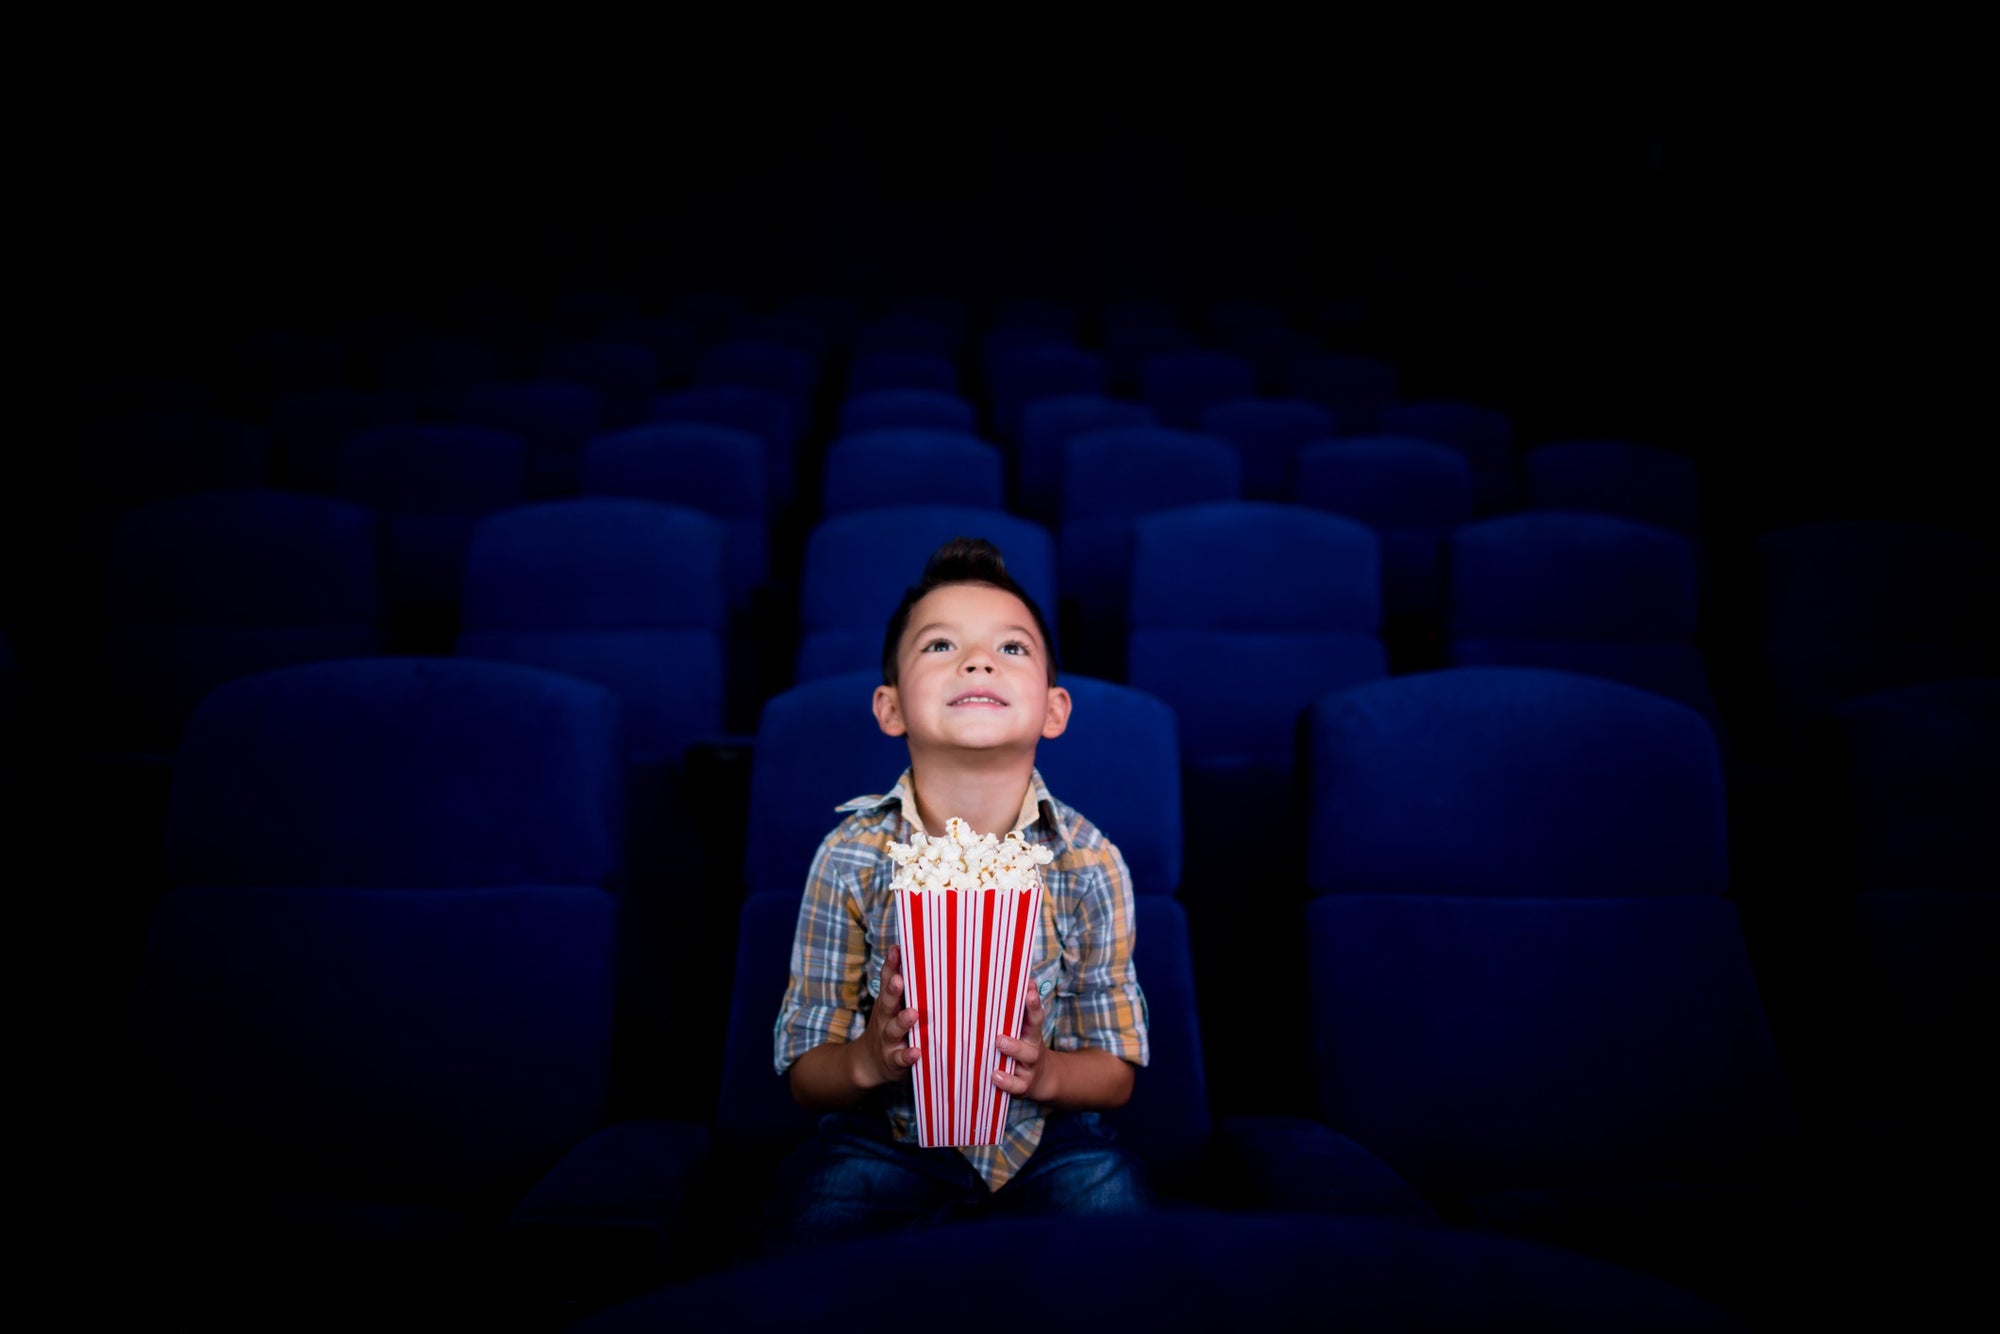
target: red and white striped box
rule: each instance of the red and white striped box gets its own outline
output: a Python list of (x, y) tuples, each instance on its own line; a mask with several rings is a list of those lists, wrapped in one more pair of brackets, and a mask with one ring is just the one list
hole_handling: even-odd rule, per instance
[(908, 1004), (918, 1011), (918, 1021), (906, 1041), (923, 1053), (911, 1072), (920, 1142), (925, 1147), (997, 1144), (1006, 1125), (1011, 1096), (992, 1081), (995, 1070), (1014, 1071), (1014, 1061), (998, 1052), (999, 1036), (1019, 1037), (1028, 982), (1039, 933), (1041, 889), (1037, 876), (1024, 889), (897, 889), (897, 908)]

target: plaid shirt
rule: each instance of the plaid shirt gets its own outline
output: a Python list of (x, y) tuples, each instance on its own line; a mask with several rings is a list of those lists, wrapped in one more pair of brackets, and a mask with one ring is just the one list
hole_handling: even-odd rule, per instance
[[(1037, 771), (1031, 778), (1017, 825), (1030, 843), (1050, 845), (1058, 855), (1043, 871), (1043, 913), (1034, 973), (1046, 1012), (1044, 1043), (1056, 1050), (1103, 1049), (1143, 1067), (1149, 1059), (1146, 1007), (1133, 964), (1134, 910), (1129, 873), (1119, 850), (1090, 822), (1052, 797)], [(806, 1051), (828, 1042), (846, 1042), (861, 1035), (880, 986), (886, 948), (898, 941), (889, 841), (907, 842), (920, 828), (908, 770), (887, 795), (858, 797), (836, 808), (848, 816), (825, 838), (813, 862), (798, 919), (788, 987), (774, 1029), (776, 1070), (781, 1074)], [(959, 1149), (995, 1191), (1025, 1163), (1040, 1141), (1047, 1115), (1040, 1103), (1015, 1096), (1000, 1144)], [(911, 1085), (906, 1081), (887, 1089), (887, 1110), (896, 1139), (914, 1144), (918, 1139)]]

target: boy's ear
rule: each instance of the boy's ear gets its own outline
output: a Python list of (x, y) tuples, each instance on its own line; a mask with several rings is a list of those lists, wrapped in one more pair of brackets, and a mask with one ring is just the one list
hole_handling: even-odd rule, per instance
[(1066, 728), (1072, 705), (1071, 697), (1066, 689), (1058, 686), (1048, 688), (1047, 706), (1041, 736), (1045, 739), (1052, 739), (1061, 735)]
[(899, 694), (896, 687), (884, 684), (876, 688), (872, 703), (873, 711), (882, 732), (890, 737), (899, 737), (906, 734), (906, 726), (900, 710)]

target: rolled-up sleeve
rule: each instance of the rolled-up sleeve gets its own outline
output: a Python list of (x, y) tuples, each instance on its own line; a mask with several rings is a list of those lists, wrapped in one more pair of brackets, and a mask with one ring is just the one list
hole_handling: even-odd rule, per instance
[(846, 1042), (863, 1027), (867, 1008), (870, 947), (867, 927), (854, 889), (859, 866), (870, 861), (834, 832), (821, 844), (810, 870), (795, 930), (787, 989), (774, 1028), (774, 1064), (780, 1075), (806, 1051), (830, 1041)]
[(1085, 1047), (1106, 1050), (1139, 1066), (1147, 1065), (1150, 1055), (1147, 1008), (1134, 963), (1135, 912), (1129, 871), (1115, 845), (1105, 841), (1088, 848), (1073, 848), (1065, 857), (1064, 873), (1073, 877), (1064, 890), (1072, 896), (1072, 913), (1059, 914), (1075, 922), (1075, 939), (1060, 942), (1070, 985), (1059, 989), (1052, 1010), (1051, 1038), (1058, 1049), (1075, 1050)]

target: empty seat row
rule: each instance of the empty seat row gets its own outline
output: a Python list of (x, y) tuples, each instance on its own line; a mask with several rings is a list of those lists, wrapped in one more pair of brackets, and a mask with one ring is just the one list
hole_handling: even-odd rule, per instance
[[(133, 1011), (136, 1084), (159, 1118), (145, 1137), (147, 1212), (198, 1196), (204, 1207), (174, 1230), (178, 1245), (231, 1241), (262, 1257), (358, 1237), (393, 1250), (447, 1237), (499, 1244), (541, 1281), (565, 1281), (563, 1236), (620, 1236), (643, 1274), (734, 1261), (715, 1228), (756, 1191), (753, 1167), (806, 1129), (767, 1059), (797, 895), (775, 887), (744, 899), (736, 933), (725, 1066), (710, 1116), (620, 1118), (611, 1098), (622, 735), (614, 693), (556, 672), (483, 661), (372, 659), (313, 665), (243, 679), (208, 698), (177, 765), (167, 858), (173, 887), (158, 903)], [(1837, 1165), (1808, 1152), (1722, 878), (1719, 756), (1691, 711), (1631, 688), (1538, 669), (1461, 668), (1332, 691), (1312, 711), (1314, 814), (1334, 859), (1315, 862), (1313, 899), (1296, 919), (1313, 1100), (1306, 1116), (1214, 1116), (1204, 1053), (1242, 1008), (1198, 989), (1203, 952), (1260, 949), (1266, 970), (1290, 962), (1266, 940), (1295, 920), (1261, 885), (1245, 884), (1233, 912), (1245, 941), (1200, 937), (1171, 893), (1141, 893), (1138, 957), (1159, 1022), (1155, 1060), (1118, 1123), (1174, 1190), (1247, 1192), (1267, 1205), (1558, 1239), (1739, 1298), (1771, 1260), (1748, 1243), (1770, 1226), (1827, 1239), (1862, 1221), (1843, 1194), (1860, 1164), (1848, 1142)], [(1077, 681), (1079, 723), (1095, 714), (1104, 731), (1049, 747), (1051, 782), (1106, 811), (1105, 829), (1135, 850), (1172, 841), (1174, 812), (1121, 803), (1120, 783), (1171, 766), (1144, 755), (1108, 762), (1166, 715), (1131, 687)], [(886, 762), (807, 708), (793, 759), (772, 748), (772, 814), (800, 828), (848, 786), (879, 787)], [(702, 1195), (706, 1165), (734, 1162), (720, 1209)], [(716, 943), (683, 935), (665, 947), (681, 959)], [(1910, 1200), (1944, 1200), (1946, 1183), (1926, 1180)]]

